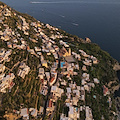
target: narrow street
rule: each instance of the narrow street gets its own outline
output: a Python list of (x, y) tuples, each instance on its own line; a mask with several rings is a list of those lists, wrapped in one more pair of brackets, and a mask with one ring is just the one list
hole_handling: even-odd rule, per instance
[(48, 100), (50, 94), (51, 88), (48, 83), (48, 89), (47, 98), (45, 102), (44, 111), (42, 120), (44, 120), (46, 113), (46, 111)]
[[(44, 119), (46, 115), (46, 111), (49, 95), (50, 97), (51, 87), (49, 84), (49, 82), (47, 83), (48, 89), (47, 98), (45, 102), (44, 111), (42, 120), (44, 120)], [(60, 73), (58, 72), (55, 84), (56, 86), (58, 82), (58, 77)], [(60, 68), (60, 58), (57, 60), (59, 61), (58, 64), (58, 68)], [(53, 118), (54, 114), (54, 112), (53, 112), (50, 118), (50, 120)], [(56, 107), (55, 105), (55, 109), (56, 111)]]

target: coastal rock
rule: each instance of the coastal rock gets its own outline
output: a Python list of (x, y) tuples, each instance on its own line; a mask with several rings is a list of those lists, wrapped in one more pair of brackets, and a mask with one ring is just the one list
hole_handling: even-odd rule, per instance
[(120, 84), (111, 88), (111, 92), (113, 93), (117, 90), (119, 90), (120, 86)]
[(86, 43), (91, 43), (91, 42), (90, 38), (86, 37), (85, 39)]
[(118, 97), (114, 100), (116, 100), (116, 104), (117, 108), (118, 119), (116, 120), (120, 120), (120, 97)]
[(111, 81), (108, 85), (108, 87), (112, 88), (110, 89), (111, 93), (113, 93), (118, 90), (119, 90), (120, 86), (120, 84), (119, 84), (116, 86), (111, 87), (112, 84), (116, 84), (116, 81)]
[(120, 69), (120, 64), (118, 63), (116, 63), (113, 67), (113, 68), (115, 71), (119, 71)]

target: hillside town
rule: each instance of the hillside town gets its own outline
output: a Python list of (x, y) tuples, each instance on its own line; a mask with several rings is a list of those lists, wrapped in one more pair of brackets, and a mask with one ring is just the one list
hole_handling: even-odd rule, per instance
[[(87, 52), (81, 49), (74, 50), (71, 46), (73, 45), (66, 40), (69, 36), (62, 34), (59, 29), (52, 26), (48, 24), (44, 24), (39, 21), (32, 22), (32, 21), (28, 22), (22, 15), (18, 15), (15, 11), (11, 12), (11, 8), (9, 8), (5, 5), (0, 5), (0, 38), (2, 42), (7, 47), (0, 47), (0, 92), (4, 94), (10, 94), (13, 88), (16, 87), (14, 94), (18, 91), (20, 92), (20, 84), (16, 84), (18, 83), (13, 81), (17, 80), (20, 81), (21, 80), (26, 82), (27, 76), (32, 75), (32, 71), (35, 71), (37, 73), (36, 80), (36, 84), (38, 84), (37, 81), (41, 81), (39, 86), (38, 91), (41, 96), (46, 98), (43, 105), (38, 108), (36, 104), (34, 107), (28, 107), (23, 103), (18, 103), (20, 107), (12, 110), (13, 113), (25, 120), (27, 119), (29, 120), (31, 115), (35, 119), (48, 117), (48, 119), (52, 119), (55, 115), (58, 107), (58, 102), (64, 98), (65, 102), (64, 101), (64, 106), (67, 110), (59, 112), (60, 120), (83, 120), (83, 118), (86, 120), (94, 120), (93, 110), (90, 105), (86, 102), (88, 98), (85, 97), (92, 92), (92, 96), (95, 101), (98, 96), (94, 90), (101, 82), (97, 76), (91, 76), (89, 70), (92, 70), (95, 66), (99, 64), (100, 62), (97, 57), (92, 54), (87, 54)], [(6, 64), (9, 64), (11, 60), (12, 56), (18, 54), (14, 51), (24, 51), (26, 54), (25, 59), (17, 62), (13, 64), (11, 68)], [(109, 88), (105, 83), (102, 87), (102, 93), (104, 97), (109, 99), (107, 101), (109, 105), (110, 110), (112, 105), (112, 100), (110, 94)], [(34, 70), (28, 63), (29, 60), (28, 55), (32, 56), (40, 62), (36, 67), (38, 69)], [(13, 17), (17, 17), (18, 21), (15, 22), (16, 27), (15, 29), (11, 28), (9, 24), (5, 23), (9, 17)], [(34, 85), (31, 85), (30, 89), (29, 89), (28, 93), (32, 93), (33, 88), (34, 90)], [(32, 28), (34, 32), (34, 37), (30, 36), (30, 32)], [(50, 35), (47, 35), (44, 29), (50, 30)], [(27, 36), (29, 40), (27, 40), (22, 36)], [(104, 116), (102, 116), (100, 120), (105, 120)], [(116, 113), (112, 110), (112, 114), (116, 115)], [(41, 44), (39, 46), (39, 40), (41, 40)], [(5, 118), (9, 119), (9, 115)], [(21, 33), (17, 32), (21, 30)], [(32, 46), (36, 44), (38, 46)], [(35, 96), (38, 93), (34, 93)], [(36, 101), (38, 99), (36, 96)], [(82, 116), (84, 112), (84, 117)]]

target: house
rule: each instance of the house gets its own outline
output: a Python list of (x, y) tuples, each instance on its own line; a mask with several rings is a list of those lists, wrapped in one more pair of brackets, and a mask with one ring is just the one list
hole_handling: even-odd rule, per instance
[(75, 63), (75, 60), (73, 56), (72, 55), (70, 56), (66, 56), (65, 59), (68, 63)]
[(53, 53), (55, 59), (58, 59), (58, 55), (55, 51), (55, 53)]
[(80, 86), (77, 86), (77, 90), (80, 90), (81, 89)]
[(64, 93), (64, 90), (60, 88), (59, 88), (56, 86), (52, 86), (51, 89), (52, 94), (53, 92), (53, 96), (57, 97), (61, 97), (61, 94)]
[(84, 89), (88, 91), (90, 90), (88, 85), (86, 85), (88, 84), (84, 85)]
[(43, 79), (44, 75), (45, 76), (44, 72), (44, 68), (39, 68), (39, 75), (37, 75), (41, 78), (39, 79)]
[(49, 50), (47, 49), (45, 49), (44, 52), (49, 53)]
[(41, 52), (37, 52), (37, 53), (40, 57), (42, 54)]
[(26, 48), (25, 44), (21, 44), (21, 49), (25, 50)]
[(68, 118), (69, 117), (71, 119), (77, 120), (77, 113), (74, 107), (73, 106), (69, 106)]
[(85, 65), (83, 65), (82, 69), (83, 71), (87, 71), (87, 69)]
[(80, 61), (81, 60), (81, 56), (78, 54), (74, 52), (72, 52), (72, 55), (76, 57), (75, 58), (79, 60)]
[(58, 52), (59, 51), (59, 47), (57, 45), (53, 45), (54, 49)]
[(78, 72), (73, 72), (73, 75), (78, 75)]
[(53, 104), (53, 101), (50, 99), (47, 105), (47, 109), (45, 110), (49, 111), (53, 111), (55, 107)]
[(96, 78), (93, 79), (95, 84), (96, 82), (98, 84), (100, 81)]
[(10, 56), (12, 52), (12, 50), (10, 50), (6, 52), (4, 56), (4, 59), (8, 58), (9, 54)]
[(15, 78), (15, 75), (13, 73), (9, 73), (9, 75), (8, 75), (2, 79), (2, 81), (0, 85), (0, 92), (6, 93), (6, 88), (7, 88), (11, 89), (14, 85), (15, 84), (11, 81)]
[(52, 34), (50, 37), (51, 39), (55, 40), (56, 39), (55, 35)]
[(2, 80), (4, 78), (5, 74), (0, 74), (0, 80)]
[(46, 42), (46, 46), (47, 48), (51, 48), (52, 44), (51, 42)]
[(75, 89), (76, 87), (76, 83), (74, 82), (73, 84), (72, 80), (70, 84), (69, 82), (69, 86), (71, 89)]
[(43, 78), (43, 85), (47, 86), (47, 80), (44, 80)]
[(21, 62), (19, 66), (19, 68), (23, 68), (27, 66), (26, 65), (24, 62)]
[(4, 41), (6, 41), (10, 40), (10, 37), (8, 35), (4, 35)]
[(0, 56), (0, 64), (3, 60), (4, 62), (4, 60), (3, 56)]
[(86, 110), (85, 108), (86, 114), (86, 120), (93, 120), (92, 112), (91, 108), (88, 107), (90, 106), (86, 106)]
[(62, 47), (58, 53), (60, 58), (61, 57), (71, 56), (71, 51), (70, 47), (68, 52), (64, 46), (63, 49)]
[(95, 84), (93, 83), (87, 83), (88, 85), (89, 86), (94, 88), (95, 86)]
[(67, 118), (63, 113), (60, 115), (60, 120), (69, 120), (68, 116)]
[(108, 89), (104, 84), (103, 87), (103, 92), (104, 96), (105, 96), (111, 93), (109, 91)]
[(55, 71), (53, 72), (51, 72), (51, 78), (49, 82), (50, 86), (51, 86), (56, 82), (57, 76), (57, 72)]
[(7, 42), (7, 46), (8, 48), (12, 48), (12, 43), (11, 42)]
[(71, 93), (71, 88), (69, 87), (65, 88), (67, 89), (67, 93)]
[(37, 47), (35, 47), (35, 51), (37, 52), (41, 51), (41, 48)]
[(18, 74), (16, 74), (24, 79), (25, 77), (25, 71), (24, 71), (20, 69), (18, 70)]
[(67, 83), (64, 79), (62, 82), (61, 80), (61, 85), (66, 86), (67, 84)]
[[(0, 36), (4, 35), (3, 34), (2, 30), (1, 32), (0, 30)], [(3, 20), (0, 20), (0, 24), (1, 22)]]
[(29, 68), (24, 62), (20, 63), (19, 70), (18, 69), (18, 74), (16, 74), (24, 79), (25, 78), (25, 74), (26, 76), (29, 72), (30, 70), (30, 66)]
[(92, 58), (93, 64), (98, 64), (98, 61), (96, 57), (92, 56), (90, 56), (91, 60)]
[(58, 63), (57, 62), (53, 62), (52, 68), (55, 68), (54, 72), (58, 67)]
[(98, 60), (95, 58), (91, 59), (93, 60), (93, 64), (98, 64)]
[(13, 44), (13, 49), (16, 48), (17, 48), (17, 44)]
[(89, 81), (90, 81), (89, 77), (90, 75), (86, 73), (83, 73), (82, 76), (84, 80)]
[(49, 72), (45, 72), (45, 74), (47, 78), (48, 82), (50, 78), (50, 73)]
[(80, 61), (81, 60), (81, 56), (78, 54), (74, 56), (76, 57), (75, 58), (79, 60)]
[(36, 55), (35, 51), (33, 50), (35, 49), (31, 49), (27, 50), (27, 51), (34, 55)]
[(30, 111), (32, 116), (34, 117), (38, 116), (37, 115), (38, 110), (34, 108), (30, 108), (29, 111)]
[(60, 41), (60, 45), (63, 45), (64, 43), (61, 39)]
[(79, 52), (80, 52), (82, 56), (87, 57), (89, 57), (89, 55), (85, 54), (87, 53), (82, 50), (79, 50)]
[(39, 68), (39, 74), (43, 74), (44, 76), (44, 68)]
[(73, 93), (76, 94), (76, 97), (80, 97), (80, 91), (78, 90), (73, 90)]
[(40, 93), (45, 96), (46, 94), (47, 96), (48, 88), (47, 86), (46, 86), (42, 86), (41, 89)]
[(41, 27), (40, 23), (37, 23), (37, 27)]
[(25, 119), (29, 120), (29, 117), (28, 108), (24, 108), (20, 110), (20, 116), (22, 116), (24, 120), (27, 120)]
[(21, 42), (22, 44), (26, 45), (26, 42), (22, 37)]
[(55, 52), (55, 49), (52, 47), (50, 47), (49, 50), (52, 54), (53, 53)]
[(41, 114), (43, 114), (44, 109), (41, 105), (40, 107), (39, 112)]
[(72, 105), (78, 106), (77, 105), (77, 104), (79, 100), (77, 97), (72, 97)]
[(84, 101), (85, 101), (85, 92), (84, 87), (81, 87), (81, 93), (80, 91), (81, 96), (81, 100)]
[(88, 66), (92, 66), (91, 60), (85, 59), (85, 61), (83, 61), (84, 65)]
[(13, 40), (14, 43), (18, 43), (18, 40), (16, 39)]
[(3, 72), (4, 72), (5, 68), (6, 67), (2, 64), (0, 64), (0, 73)]
[(87, 83), (85, 79), (82, 79), (81, 84), (84, 85)]
[(49, 52), (47, 52), (47, 55), (50, 56), (52, 54)]
[(42, 65), (43, 66), (47, 68), (48, 67), (47, 62), (46, 60), (43, 60), (41, 61)]
[(35, 43), (38, 43), (38, 41), (34, 39), (32, 39), (30, 38), (31, 41)]

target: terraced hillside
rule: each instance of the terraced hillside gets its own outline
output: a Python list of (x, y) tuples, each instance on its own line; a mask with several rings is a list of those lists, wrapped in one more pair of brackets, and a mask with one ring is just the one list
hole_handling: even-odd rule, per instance
[(69, 34), (64, 31), (50, 25), (42, 23), (38, 21), (29, 15), (20, 13), (12, 9), (8, 6), (1, 2), (0, 3), (0, 115), (1, 119), (30, 119), (30, 120), (34, 119), (38, 120), (42, 119), (45, 120), (49, 119), (58, 120), (98, 120), (117, 120), (117, 112), (116, 105), (114, 97), (114, 91), (119, 88), (119, 82), (116, 73), (113, 68), (117, 61), (111, 57), (108, 53), (104, 51), (96, 44), (91, 43), (90, 39), (86, 38), (85, 40), (74, 35)]

